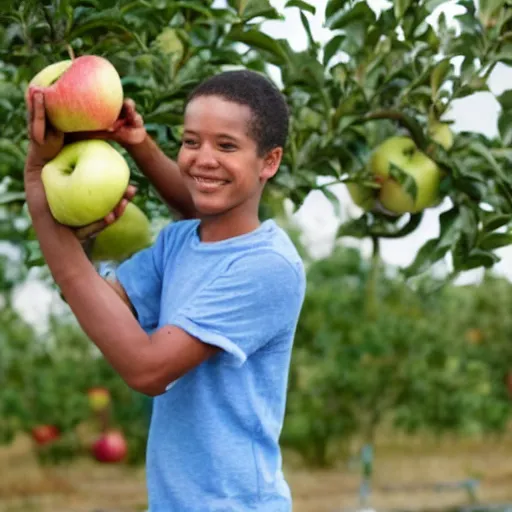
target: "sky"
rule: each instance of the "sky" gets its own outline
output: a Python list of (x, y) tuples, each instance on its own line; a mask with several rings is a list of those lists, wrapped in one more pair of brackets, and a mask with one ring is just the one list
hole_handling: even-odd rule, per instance
[[(338, 197), (342, 207), (342, 218), (337, 217), (331, 204), (320, 192), (313, 192), (306, 200), (303, 206), (293, 216), (303, 232), (303, 240), (307, 245), (312, 256), (318, 258), (328, 255), (332, 249), (337, 228), (342, 221), (360, 214), (359, 208), (352, 203), (344, 185), (340, 184), (331, 188)], [(455, 121), (451, 128), (455, 131), (464, 130), (479, 132), (491, 137), (497, 133), (497, 118), (499, 106), (492, 93), (479, 93), (470, 97), (455, 101), (447, 118)], [(449, 207), (449, 203), (444, 202), (438, 208), (426, 210), (422, 223), (414, 233), (402, 239), (382, 241), (381, 252), (384, 261), (393, 265), (404, 266), (412, 262), (417, 251), (425, 241), (438, 235), (439, 230), (438, 219), (440, 213)], [(34, 277), (16, 290), (13, 299), (15, 307), (21, 311), (27, 320), (36, 326), (42, 333), (46, 327), (46, 321), (49, 311), (61, 311), (66, 309), (55, 292), (51, 292)], [(297, 8), (283, 9), (287, 0), (271, 0), (272, 4), (286, 15), (286, 21), (270, 21), (265, 23), (263, 30), (269, 35), (287, 39), (295, 50), (305, 49), (306, 39)], [(309, 0), (317, 9), (316, 15), (307, 14), (314, 37), (321, 41), (326, 41), (330, 33), (322, 27), (323, 14), (327, 0)], [(500, 94), (512, 81), (512, 69), (500, 64), (491, 75), (489, 85), (493, 94)], [(512, 246), (496, 252), (502, 257), (502, 261), (495, 266), (495, 271), (512, 279)], [(462, 274), (456, 281), (460, 284), (478, 281), (482, 277), (483, 270), (476, 270)], [(434, 23), (441, 10), (445, 11), (448, 21), (459, 11), (450, 1), (432, 14), (432, 19)], [(370, 252), (369, 242), (345, 239), (345, 243), (360, 247), (365, 255)], [(367, 3), (377, 11), (390, 3), (383, 0), (372, 0)], [(216, 4), (222, 4), (223, 0), (217, 0)]]

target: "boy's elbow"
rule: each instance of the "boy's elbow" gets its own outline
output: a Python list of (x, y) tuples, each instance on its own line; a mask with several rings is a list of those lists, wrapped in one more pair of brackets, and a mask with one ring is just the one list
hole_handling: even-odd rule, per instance
[(159, 379), (157, 379), (153, 376), (146, 374), (139, 374), (125, 380), (129, 387), (136, 391), (149, 397), (155, 397), (164, 393), (171, 382), (164, 383)]

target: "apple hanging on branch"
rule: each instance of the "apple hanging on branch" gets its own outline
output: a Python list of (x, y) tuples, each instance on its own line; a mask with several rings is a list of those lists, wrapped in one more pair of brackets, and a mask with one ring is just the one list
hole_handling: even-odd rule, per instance
[[(384, 209), (385, 213), (400, 215), (407, 213), (417, 214), (428, 208), (438, 205), (440, 201), (440, 186), (443, 175), (443, 171), (438, 164), (423, 152), (412, 138), (407, 136), (398, 135), (389, 138), (384, 141), (372, 151), (368, 164), (368, 171), (377, 187), (369, 187), (355, 182), (347, 183), (347, 188), (354, 203), (366, 211)], [(453, 144), (453, 133), (448, 125), (437, 121), (429, 124), (428, 132), (431, 139), (442, 146), (445, 150), (449, 150)]]

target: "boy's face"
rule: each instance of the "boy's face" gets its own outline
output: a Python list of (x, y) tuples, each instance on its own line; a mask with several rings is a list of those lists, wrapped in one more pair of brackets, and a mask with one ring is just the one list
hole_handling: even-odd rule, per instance
[(218, 96), (198, 96), (188, 104), (185, 112), (183, 138), (177, 161), (186, 185), (190, 192), (195, 206), (200, 215), (208, 216), (220, 215), (236, 208), (240, 213), (256, 211), (264, 183), (277, 172), (283, 150), (279, 148), (270, 151), (267, 155), (259, 156), (256, 141), (250, 136), (249, 129), (252, 112), (249, 107), (228, 101)]

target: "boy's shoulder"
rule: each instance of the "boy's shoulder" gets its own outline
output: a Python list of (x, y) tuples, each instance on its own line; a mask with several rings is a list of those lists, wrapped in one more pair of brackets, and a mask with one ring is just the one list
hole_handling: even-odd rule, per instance
[(199, 219), (176, 220), (165, 226), (160, 232), (159, 236), (167, 254), (175, 252), (171, 249), (179, 247), (182, 251), (203, 257), (207, 256), (212, 261), (221, 259), (233, 263), (247, 263), (257, 261), (258, 266), (264, 268), (268, 265), (288, 266), (292, 267), (300, 279), (304, 279), (304, 267), (302, 259), (287, 232), (272, 219), (265, 220), (254, 232), (217, 242), (207, 243), (200, 242), (198, 228), (200, 223)]

